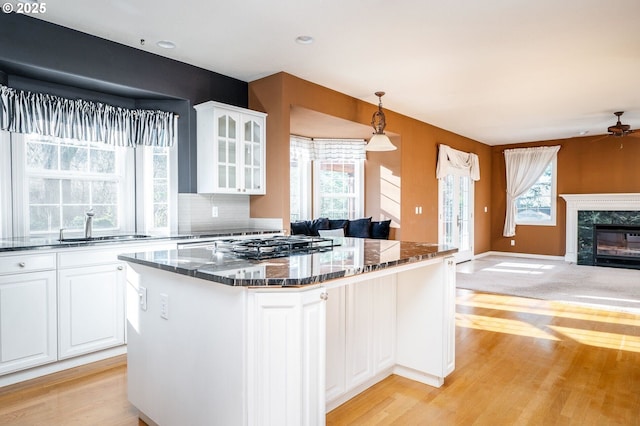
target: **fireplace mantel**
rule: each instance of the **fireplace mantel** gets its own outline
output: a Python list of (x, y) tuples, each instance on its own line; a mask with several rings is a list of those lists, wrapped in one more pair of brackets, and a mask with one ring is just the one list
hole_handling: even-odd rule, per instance
[(640, 211), (640, 193), (601, 193), (599, 194), (562, 194), (559, 196), (566, 200), (566, 246), (565, 261), (574, 263), (577, 262), (577, 239), (578, 217), (578, 211), (586, 210), (601, 211), (617, 210), (624, 211)]

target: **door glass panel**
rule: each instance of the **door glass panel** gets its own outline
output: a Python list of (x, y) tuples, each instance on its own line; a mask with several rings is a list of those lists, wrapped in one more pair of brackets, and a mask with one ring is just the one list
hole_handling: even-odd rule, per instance
[(228, 120), (228, 125), (229, 129), (228, 136), (229, 138), (234, 139), (236, 138), (236, 122), (233, 118), (229, 117)]
[(232, 164), (236, 162), (236, 142), (231, 140), (229, 141), (228, 142), (228, 162)]
[(252, 140), (251, 125), (252, 121), (246, 121), (244, 125), (244, 141), (250, 141)]
[(260, 166), (261, 156), (261, 152), (260, 145), (258, 144), (256, 144), (253, 150), (253, 165), (256, 166)]
[(227, 116), (223, 115), (218, 118), (218, 136), (221, 137), (226, 137), (227, 135), (227, 125), (226, 120)]
[(260, 178), (260, 170), (254, 168), (253, 171), (253, 188), (256, 189), (260, 189), (261, 185)]
[(470, 180), (468, 176), (458, 178), (460, 182), (459, 187), (459, 215), (458, 219), (459, 231), (459, 250), (470, 250), (470, 235), (469, 231), (470, 219), (470, 205), (469, 188)]
[(227, 167), (224, 165), (219, 165), (218, 168), (218, 186), (221, 188), (226, 188), (227, 186)]
[(226, 144), (225, 140), (221, 139), (218, 142), (218, 161), (222, 163), (226, 163), (227, 161)]
[(256, 142), (260, 142), (260, 127), (257, 122), (252, 122), (253, 124), (253, 141)]
[(231, 164), (228, 168), (229, 178), (229, 183), (228, 187), (230, 188), (234, 188), (237, 186), (236, 181), (236, 167), (232, 165)]
[(244, 169), (244, 173), (245, 181), (244, 183), (246, 188), (252, 189), (253, 188), (252, 177), (253, 177), (252, 172), (252, 168), (250, 167), (245, 167)]
[(454, 234), (453, 230), (454, 222), (454, 210), (453, 183), (454, 177), (451, 175), (447, 175), (443, 180), (444, 187), (443, 204), (443, 215), (444, 237), (444, 244), (449, 245), (454, 245), (453, 240)]

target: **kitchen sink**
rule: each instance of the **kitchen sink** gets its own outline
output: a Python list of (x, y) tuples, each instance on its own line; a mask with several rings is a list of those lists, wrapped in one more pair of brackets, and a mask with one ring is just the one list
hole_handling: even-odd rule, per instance
[(140, 239), (151, 238), (147, 235), (137, 234), (132, 234), (130, 235), (117, 235), (107, 236), (85, 237), (76, 237), (59, 239), (58, 242), (88, 242), (111, 241), (127, 241)]

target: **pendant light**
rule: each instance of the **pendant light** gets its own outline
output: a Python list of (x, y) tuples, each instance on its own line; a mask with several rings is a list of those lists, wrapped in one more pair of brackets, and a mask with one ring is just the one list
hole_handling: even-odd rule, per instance
[(378, 110), (373, 114), (371, 124), (374, 130), (373, 135), (366, 146), (366, 151), (390, 151), (398, 149), (391, 142), (384, 132), (386, 125), (386, 121), (385, 116), (382, 110), (382, 106), (381, 97), (386, 93), (380, 91), (375, 93), (379, 100)]

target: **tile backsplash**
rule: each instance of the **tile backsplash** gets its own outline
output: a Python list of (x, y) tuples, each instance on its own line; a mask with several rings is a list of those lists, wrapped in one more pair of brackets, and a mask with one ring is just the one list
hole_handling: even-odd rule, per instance
[[(250, 195), (200, 194), (178, 194), (178, 232), (182, 234), (225, 229), (253, 228), (268, 229), (282, 229), (282, 220), (278, 218), (250, 218)], [(217, 208), (217, 217), (212, 217), (212, 208)]]

